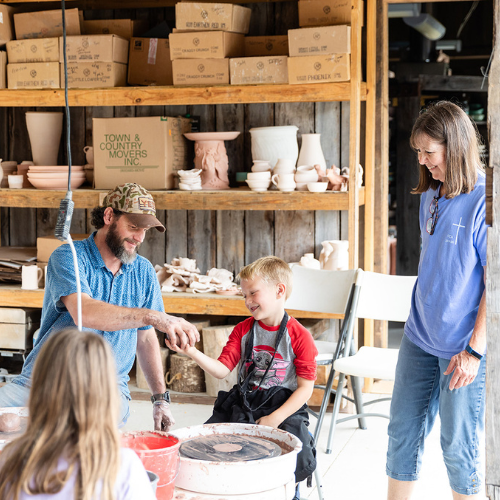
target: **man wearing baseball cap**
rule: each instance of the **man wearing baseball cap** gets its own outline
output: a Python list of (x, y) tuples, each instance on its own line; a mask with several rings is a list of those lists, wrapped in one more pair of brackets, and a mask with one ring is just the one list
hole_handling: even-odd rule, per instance
[[(107, 194), (101, 206), (93, 209), (91, 223), (97, 230), (85, 240), (74, 242), (78, 260), (82, 297), (82, 326), (102, 335), (110, 344), (115, 355), (121, 401), (120, 425), (124, 425), (129, 415), (128, 374), (134, 362), (136, 354), (152, 393), (153, 413), (155, 430), (168, 430), (175, 422), (169, 409), (170, 397), (166, 390), (158, 342), (155, 329), (165, 332), (170, 341), (183, 348), (186, 344), (194, 345), (199, 339), (199, 334), (195, 327), (183, 319), (165, 314), (159, 283), (153, 267), (149, 261), (136, 253), (150, 227), (164, 233), (165, 228), (156, 217), (155, 203), (150, 193), (138, 184), (128, 183), (116, 187)], [(33, 364), (42, 346), (51, 333), (76, 324), (77, 314), (77, 286), (72, 255), (69, 245), (65, 244), (55, 250), (49, 260), (40, 330), (33, 349), (26, 359), (21, 374), (10, 383), (0, 389), (0, 407), (17, 406), (27, 406)]]

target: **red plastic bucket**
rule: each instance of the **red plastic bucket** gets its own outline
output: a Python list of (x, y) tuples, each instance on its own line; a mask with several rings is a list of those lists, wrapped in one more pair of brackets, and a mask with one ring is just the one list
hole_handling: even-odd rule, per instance
[(129, 448), (135, 451), (141, 460), (146, 470), (153, 472), (159, 476), (156, 494), (157, 500), (170, 500), (173, 498), (175, 481), (178, 473), (180, 464), (179, 453), (180, 441), (174, 436), (164, 432), (138, 431), (125, 433), (122, 436), (122, 446)]

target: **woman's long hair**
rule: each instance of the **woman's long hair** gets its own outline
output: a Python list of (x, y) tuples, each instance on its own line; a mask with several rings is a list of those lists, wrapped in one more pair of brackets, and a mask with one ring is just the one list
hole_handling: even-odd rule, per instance
[[(61, 491), (67, 481), (76, 473), (74, 500), (90, 500), (102, 487), (100, 499), (114, 500), (114, 488), (119, 468), (120, 439), (117, 427), (119, 398), (117, 389), (116, 370), (113, 355), (105, 340), (95, 333), (66, 329), (51, 335), (42, 348), (35, 363), (29, 402), (29, 415), (26, 433), (4, 448), (0, 456), (0, 498), (4, 500), (18, 500), (21, 491), (31, 494), (54, 494)], [(58, 472), (60, 458), (67, 462), (67, 467)]]
[[(469, 117), (459, 106), (447, 101), (441, 101), (431, 105), (422, 111), (414, 124), (410, 139), (411, 147), (416, 150), (422, 135), (426, 135), (432, 140), (446, 147), (446, 168), (444, 185), (447, 198), (452, 198), (462, 193), (468, 193), (472, 191), (477, 181), (478, 170), (483, 168), (480, 158), (479, 146), (482, 142), (475, 125)], [(420, 165), (419, 183), (412, 193), (416, 194), (426, 192), (429, 188), (437, 189), (441, 181), (432, 178), (431, 174), (425, 165)]]

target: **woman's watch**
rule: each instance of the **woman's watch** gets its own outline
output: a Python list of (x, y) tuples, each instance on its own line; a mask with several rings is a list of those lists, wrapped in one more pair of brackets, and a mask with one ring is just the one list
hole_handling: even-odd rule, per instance
[(154, 394), (151, 397), (151, 401), (153, 404), (157, 401), (164, 401), (169, 404), (171, 403), (169, 391), (164, 392), (166, 393)]
[(465, 349), (467, 353), (468, 353), (474, 357), (479, 360), (483, 360), (482, 359), (484, 355), (481, 354), (476, 351), (469, 345), (467, 345)]

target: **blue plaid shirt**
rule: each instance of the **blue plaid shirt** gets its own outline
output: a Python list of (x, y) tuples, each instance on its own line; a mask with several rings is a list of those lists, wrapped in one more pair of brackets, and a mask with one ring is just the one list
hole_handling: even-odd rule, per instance
[[(106, 266), (94, 241), (95, 232), (86, 240), (74, 242), (78, 260), (82, 292), (97, 300), (116, 305), (137, 308), (145, 308), (164, 312), (164, 307), (159, 284), (153, 267), (149, 261), (140, 255), (130, 264), (123, 264), (117, 274), (113, 275)], [(22, 373), (12, 381), (24, 387), (29, 387), (34, 362), (42, 346), (51, 333), (67, 327), (74, 327), (75, 323), (60, 298), (77, 292), (72, 253), (69, 245), (65, 244), (55, 250), (49, 260), (40, 331), (33, 349), (25, 360)], [(128, 381), (128, 374), (134, 363), (137, 343), (137, 328), (114, 331), (92, 330), (104, 337), (110, 344), (115, 356), (120, 391), (129, 398)], [(151, 327), (146, 326), (138, 329), (145, 330)]]

